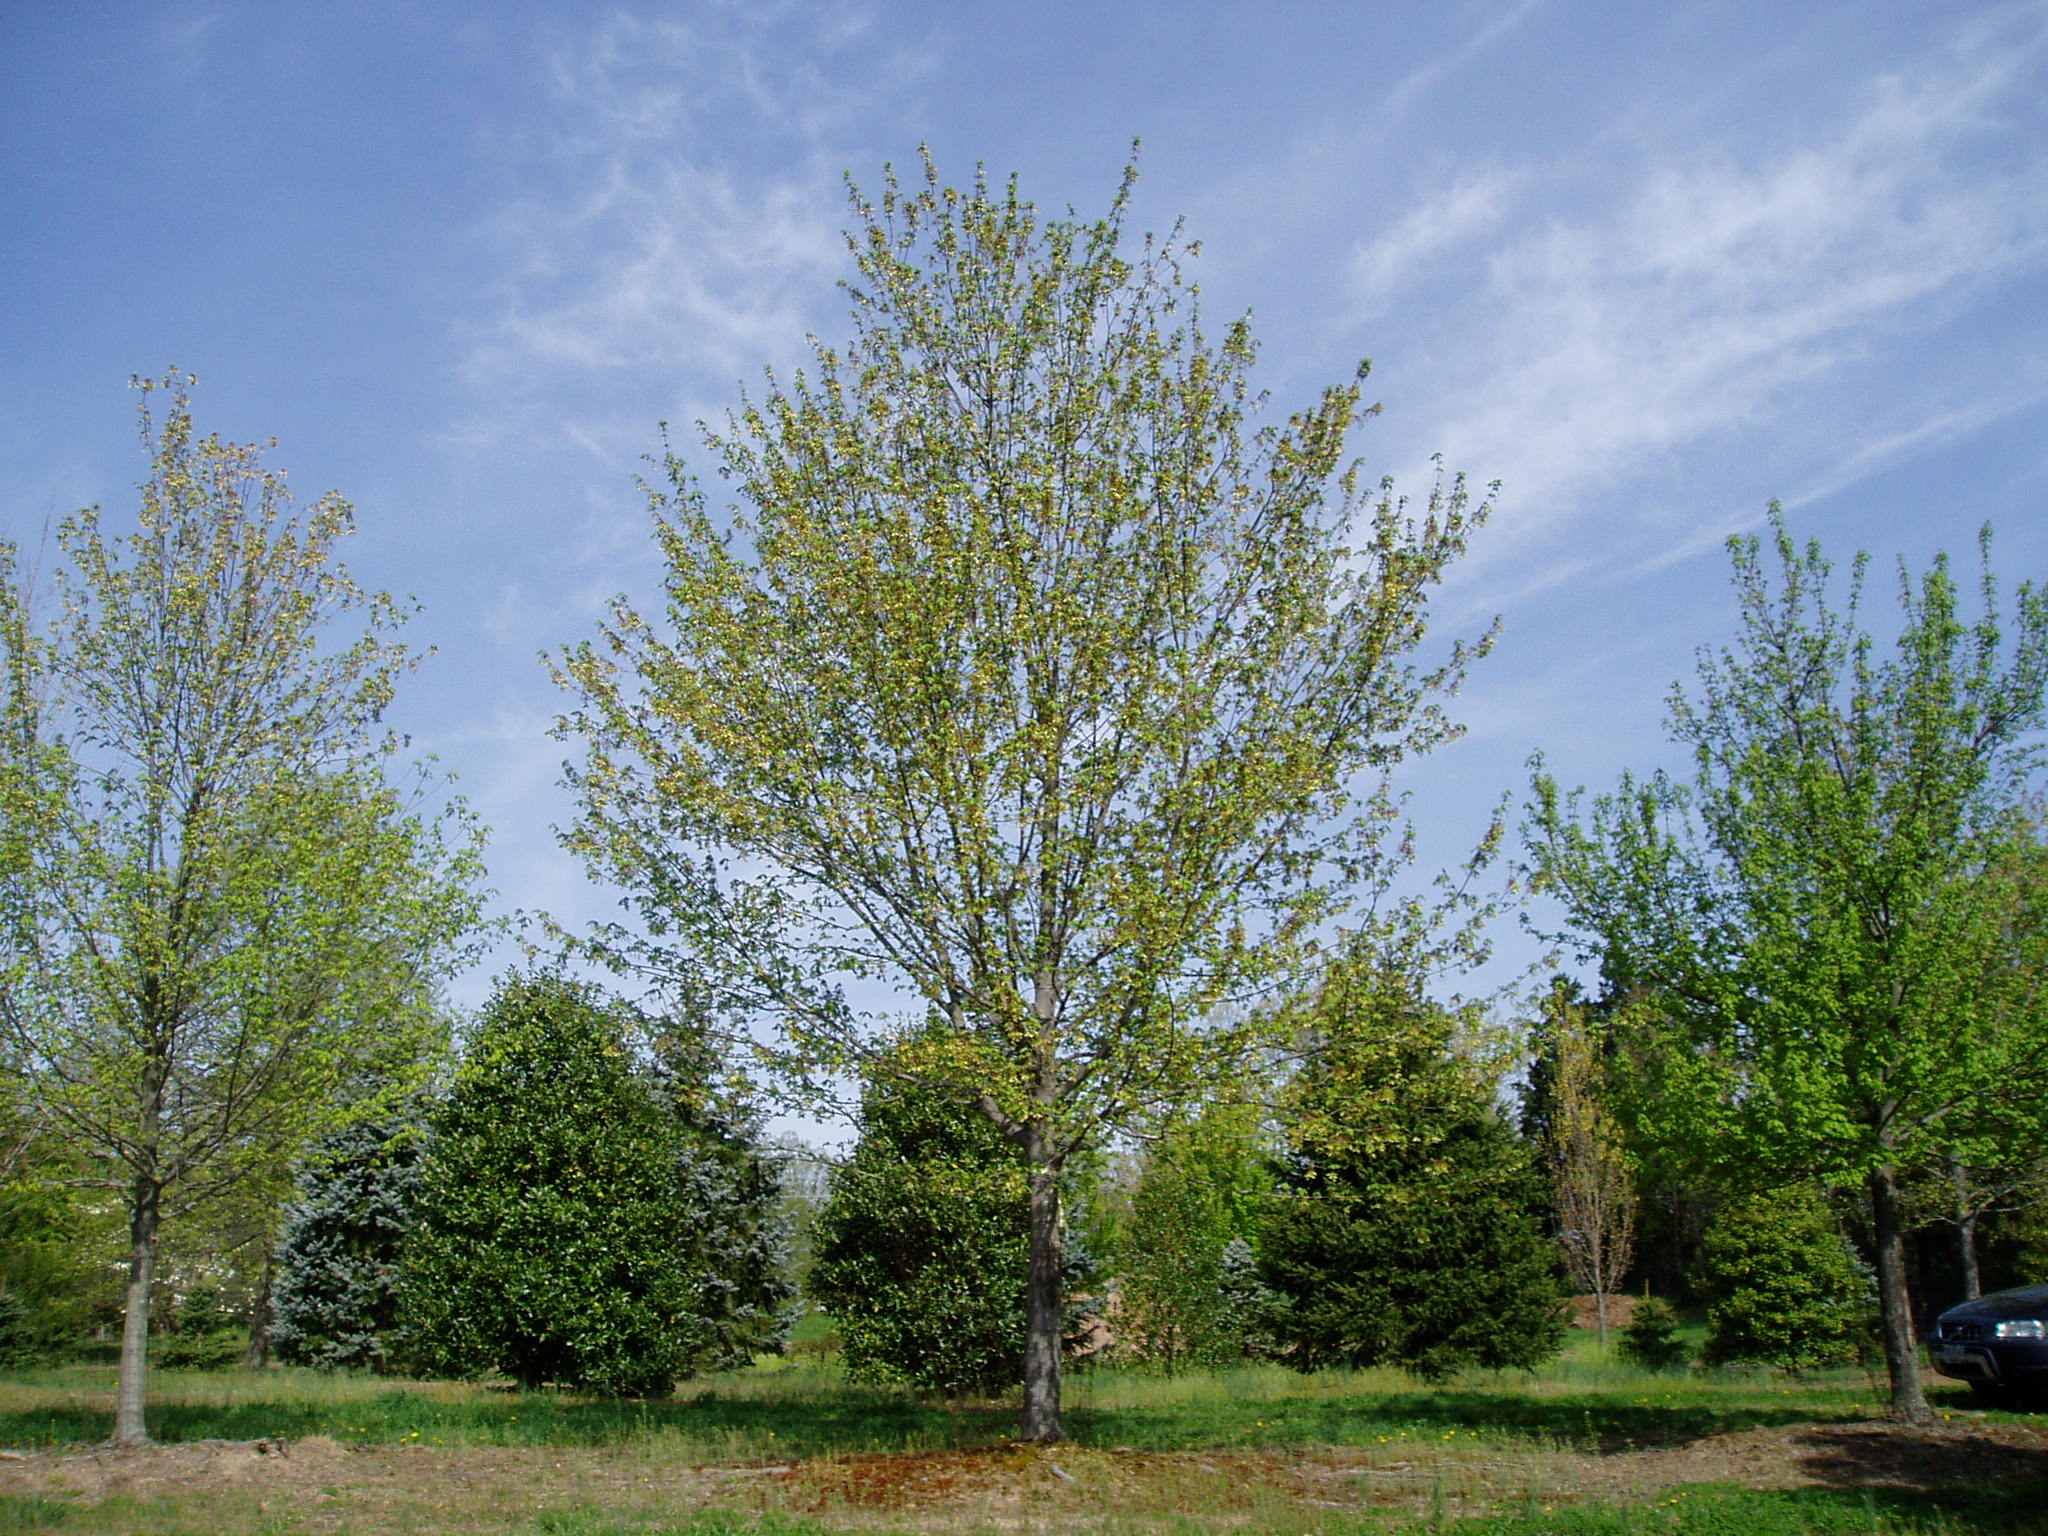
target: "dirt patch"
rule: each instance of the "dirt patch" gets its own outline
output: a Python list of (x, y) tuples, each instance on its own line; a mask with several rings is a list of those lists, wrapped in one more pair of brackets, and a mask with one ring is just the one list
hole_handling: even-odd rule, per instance
[(426, 1517), (430, 1528), (454, 1531), (522, 1529), (541, 1508), (560, 1506), (673, 1517), (703, 1506), (810, 1513), (854, 1527), (911, 1516), (925, 1530), (1012, 1529), (1197, 1513), (1218, 1528), (1259, 1529), (1289, 1509), (1481, 1510), (1522, 1500), (1639, 1502), (1692, 1483), (1732, 1483), (1755, 1489), (1818, 1487), (1922, 1490), (2048, 1476), (2048, 1428), (2007, 1422), (1953, 1421), (1919, 1428), (1880, 1423), (1787, 1426), (1714, 1436), (1676, 1447), (1600, 1454), (1471, 1441), (1276, 1451), (1158, 1453), (1068, 1446), (842, 1456), (763, 1465), (679, 1465), (654, 1450), (342, 1446), (331, 1440), (205, 1442), (123, 1451), (75, 1448), (0, 1458), (0, 1492), (62, 1497), (90, 1507), (114, 1496), (172, 1502), (195, 1517), (218, 1513), (220, 1523), (189, 1528), (226, 1531), (259, 1528), (229, 1512), (244, 1505), (325, 1528), (364, 1521), (379, 1529)]
[(132, 1448), (102, 1446), (34, 1453), (0, 1462), (0, 1492), (67, 1495), (92, 1506), (115, 1494), (149, 1497), (180, 1495), (231, 1488), (330, 1482), (344, 1471), (350, 1455), (341, 1444), (323, 1435), (296, 1441), (265, 1439), (249, 1441), (208, 1440)]
[[(1599, 1298), (1591, 1293), (1568, 1298), (1568, 1323), (1575, 1328), (1596, 1332), (1599, 1325)], [(1626, 1328), (1633, 1319), (1639, 1298), (1627, 1294), (1609, 1293), (1605, 1298), (1608, 1327), (1611, 1331)]]

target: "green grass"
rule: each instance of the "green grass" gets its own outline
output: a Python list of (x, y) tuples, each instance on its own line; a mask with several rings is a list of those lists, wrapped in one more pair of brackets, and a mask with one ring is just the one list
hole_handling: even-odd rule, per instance
[[(2048, 1480), (1916, 1492), (1846, 1487), (1758, 1493), (1727, 1486), (1690, 1486), (1633, 1506), (1559, 1500), (1549, 1508), (1519, 1490), (1551, 1485), (1485, 1470), (1494, 1465), (1551, 1467), (1550, 1453), (1656, 1448), (1732, 1431), (1787, 1424), (1857, 1422), (1883, 1411), (1882, 1386), (1854, 1370), (1793, 1379), (1769, 1371), (1650, 1374), (1614, 1361), (1584, 1339), (1539, 1373), (1475, 1373), (1433, 1386), (1392, 1371), (1297, 1374), (1274, 1366), (1170, 1377), (1133, 1371), (1076, 1372), (1068, 1380), (1066, 1420), (1078, 1468), (1130, 1465), (1106, 1451), (1248, 1453), (1235, 1467), (1332, 1447), (1441, 1470), (1426, 1514), (1407, 1506), (1316, 1508), (1279, 1498), (1245, 1508), (1184, 1502), (1163, 1482), (1102, 1508), (1094, 1530), (1180, 1536), (1224, 1528), (1274, 1536), (1404, 1536), (1425, 1531), (1465, 1536), (2024, 1536), (2041, 1530)], [(951, 1405), (912, 1393), (852, 1384), (832, 1365), (785, 1363), (691, 1383), (669, 1401), (625, 1402), (483, 1384), (412, 1382), (294, 1370), (154, 1373), (149, 1418), (160, 1441), (327, 1435), (346, 1445), (502, 1447), (599, 1453), (557, 1479), (620, 1462), (651, 1474), (692, 1465), (781, 1464), (862, 1453), (1001, 1447), (1016, 1430), (1013, 1400)], [(920, 1526), (916, 1512), (847, 1511), (774, 1495), (766, 1482), (736, 1510), (664, 1503), (657, 1491), (623, 1504), (586, 1482), (549, 1489), (554, 1508), (492, 1506), (483, 1493), (446, 1529), (506, 1536), (812, 1536), (973, 1530), (957, 1522)], [(95, 1510), (59, 1497), (0, 1497), (0, 1533), (52, 1530), (84, 1536), (133, 1531), (270, 1533), (301, 1529), (249, 1505), (115, 1499)], [(103, 1440), (111, 1430), (112, 1368), (85, 1366), (0, 1375), (0, 1445), (31, 1447)], [(1961, 1390), (1930, 1384), (1937, 1410), (1976, 1421), (2043, 1417), (1979, 1412)]]
[[(953, 1414), (907, 1394), (853, 1386), (831, 1372), (787, 1370), (741, 1373), (685, 1385), (675, 1399), (640, 1402), (545, 1391), (522, 1393), (495, 1385), (403, 1382), (300, 1370), (154, 1373), (147, 1416), (152, 1437), (164, 1442), (328, 1435), (344, 1443), (605, 1446), (652, 1436), (686, 1440), (706, 1459), (942, 1448), (994, 1440), (1011, 1413), (994, 1407)], [(42, 1446), (103, 1440), (111, 1435), (112, 1370), (76, 1366), (65, 1371), (0, 1378), (0, 1445)]]
[[(1653, 1374), (1604, 1357), (1588, 1337), (1539, 1373), (1473, 1373), (1433, 1387), (1394, 1371), (1296, 1373), (1277, 1366), (1169, 1377), (1134, 1371), (1079, 1371), (1068, 1376), (1065, 1423), (1078, 1444), (1154, 1451), (1371, 1445), (1387, 1439), (1461, 1436), (1610, 1450), (1679, 1444), (1708, 1435), (1797, 1422), (1852, 1422), (1883, 1412), (1883, 1387), (1859, 1372), (1832, 1372), (1795, 1380), (1771, 1371)], [(405, 1382), (294, 1369), (154, 1372), (148, 1417), (153, 1436), (164, 1441), (327, 1435), (346, 1443), (605, 1446), (657, 1436), (704, 1459), (751, 1459), (998, 1445), (1014, 1430), (1016, 1405), (1004, 1400), (951, 1406), (910, 1392), (851, 1384), (832, 1366), (779, 1364), (777, 1369), (739, 1372), (684, 1384), (674, 1399), (636, 1402), (481, 1384)], [(78, 1366), (0, 1375), (0, 1445), (30, 1447), (103, 1440), (111, 1434), (112, 1368)], [(1943, 1411), (1975, 1410), (1964, 1392), (1936, 1385), (1930, 1394)]]
[(75, 1506), (66, 1501), (37, 1496), (18, 1496), (0, 1495), (0, 1533), (11, 1533), (47, 1530), (61, 1526), (75, 1513)]
[(1679, 1489), (1646, 1506), (1582, 1505), (1564, 1509), (1409, 1524), (1407, 1528), (1441, 1531), (1448, 1536), (2039, 1536), (2043, 1490), (2037, 1483), (1922, 1494), (1902, 1491), (1814, 1489), (1760, 1492), (1705, 1484)]
[[(471, 1384), (413, 1383), (294, 1370), (154, 1373), (148, 1418), (153, 1436), (164, 1441), (329, 1435), (345, 1443), (602, 1446), (656, 1435), (688, 1442), (707, 1457), (743, 1459), (999, 1445), (1014, 1429), (1015, 1405), (1001, 1401), (949, 1406), (906, 1391), (859, 1386), (822, 1367), (727, 1374), (684, 1385), (673, 1400), (635, 1402)], [(1795, 1422), (1842, 1422), (1871, 1417), (1883, 1402), (1860, 1375), (1788, 1383), (1770, 1375), (1669, 1378), (1615, 1368), (1579, 1369), (1569, 1361), (1542, 1376), (1471, 1376), (1432, 1388), (1395, 1372), (1324, 1372), (1306, 1377), (1276, 1366), (1172, 1378), (1134, 1372), (1077, 1373), (1068, 1380), (1066, 1428), (1079, 1444), (1154, 1450), (1372, 1444), (1386, 1438), (1458, 1434), (1611, 1449), (1675, 1444), (1710, 1434)], [(0, 1445), (37, 1446), (104, 1440), (111, 1432), (112, 1371), (103, 1366), (0, 1377)]]
[[(1813, 1490), (1762, 1492), (1712, 1485), (1683, 1488), (1643, 1507), (1590, 1504), (1471, 1517), (1434, 1512), (1418, 1517), (1342, 1513), (1315, 1517), (1311, 1523), (1287, 1527), (1261, 1526), (1260, 1536), (1514, 1536), (2040, 1536), (2042, 1490), (2037, 1484), (1940, 1492)], [(802, 1516), (706, 1509), (680, 1522), (651, 1525), (590, 1508), (551, 1512), (530, 1525), (534, 1536), (844, 1536), (844, 1525)], [(881, 1525), (864, 1528), (863, 1536), (914, 1535), (917, 1525)], [(1197, 1515), (1180, 1528), (1190, 1536), (1201, 1536), (1213, 1527)]]
[[(1492, 1536), (2038, 1536), (2043, 1527), (2040, 1484), (1938, 1492), (1811, 1490), (1762, 1492), (1708, 1484), (1682, 1489), (1645, 1506), (1590, 1504), (1471, 1517), (1434, 1512), (1418, 1518), (1344, 1514), (1325, 1516), (1298, 1528), (1303, 1536)], [(531, 1526), (536, 1536), (801, 1536), (843, 1536), (845, 1527), (800, 1517), (707, 1510), (681, 1523), (656, 1525), (623, 1522), (596, 1510), (559, 1512)], [(1210, 1524), (1198, 1517), (1185, 1527), (1189, 1536), (1208, 1531)], [(878, 1526), (869, 1533), (916, 1532), (916, 1526)], [(1292, 1532), (1265, 1527), (1260, 1536), (1292, 1536)]]

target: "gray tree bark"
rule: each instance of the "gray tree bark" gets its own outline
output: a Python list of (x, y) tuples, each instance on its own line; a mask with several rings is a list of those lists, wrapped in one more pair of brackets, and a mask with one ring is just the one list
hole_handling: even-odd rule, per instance
[(1025, 1396), (1021, 1438), (1030, 1443), (1049, 1444), (1062, 1442), (1061, 1411), (1062, 1273), (1063, 1241), (1059, 1165), (1044, 1159), (1044, 1127), (1033, 1126), (1027, 1137), (1030, 1227), (1030, 1244), (1026, 1299)]
[(141, 1446), (149, 1443), (144, 1414), (146, 1364), (154, 1266), (156, 1260), (162, 1189), (155, 1180), (139, 1176), (134, 1186), (130, 1262), (116, 1400), (114, 1443), (120, 1446)]
[(1892, 1417), (1919, 1425), (1932, 1422), (1919, 1367), (1919, 1343), (1914, 1329), (1905, 1272), (1904, 1233), (1896, 1169), (1888, 1165), (1873, 1169), (1866, 1182), (1871, 1202), (1884, 1352), (1893, 1396)]

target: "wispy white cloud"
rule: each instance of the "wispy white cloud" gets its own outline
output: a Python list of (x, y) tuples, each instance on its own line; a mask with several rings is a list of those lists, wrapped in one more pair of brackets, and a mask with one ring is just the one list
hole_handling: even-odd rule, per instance
[[(1385, 267), (1398, 274), (1408, 249), (1441, 257), (1458, 240), (1484, 245), (1485, 285), (1456, 318), (1465, 343), (1446, 363), (1455, 381), (1427, 406), (1433, 448), (1509, 481), (1510, 528), (1487, 539), (1487, 564), (1522, 563), (1530, 583), (1546, 579), (1526, 567), (1528, 543), (1557, 538), (1595, 493), (1627, 481), (1652, 482), (1689, 451), (1763, 430), (1783, 445), (1782, 408), (1795, 397), (1811, 407), (1845, 371), (1892, 357), (1899, 340), (1965, 310), (1983, 292), (2048, 260), (2048, 141), (2013, 127), (2030, 113), (2048, 36), (2039, 6), (1971, 26), (1914, 70), (1877, 80), (1849, 115), (1802, 143), (1759, 149), (1734, 144), (1645, 147), (1635, 174), (1593, 208), (1501, 233), (1484, 179), (1468, 179), (1411, 212), (1387, 238)], [(1827, 426), (1791, 451), (1796, 479), (1836, 487), (2000, 415), (2016, 392), (2008, 379), (1952, 383), (1935, 427), (1877, 418)], [(1548, 575), (1584, 568), (1577, 551)], [(1986, 141), (2006, 146), (2002, 157), (1979, 153)], [(1601, 553), (1629, 557), (1626, 538)], [(1710, 542), (1726, 529), (1687, 530)]]
[(209, 61), (212, 34), (221, 21), (221, 13), (216, 9), (179, 14), (166, 22), (156, 37), (156, 48), (167, 72), (180, 86), (191, 87), (199, 85), (205, 75)]
[(1459, 70), (1512, 31), (1541, 6), (1544, 0), (1518, 0), (1476, 31), (1449, 54), (1421, 65), (1405, 76), (1382, 99), (1380, 104), (1383, 114), (1396, 115), (1407, 111)]
[(1499, 227), (1527, 176), (1495, 167), (1455, 177), (1448, 189), (1418, 204), (1383, 235), (1357, 247), (1351, 261), (1350, 281), (1357, 298), (1352, 318), (1359, 323), (1389, 312), (1412, 284), (1429, 272), (1435, 258), (1464, 247)]
[[(918, 78), (928, 61), (874, 43), (867, 15), (858, 8), (762, 5), (694, 8), (687, 22), (619, 13), (556, 47), (545, 60), (547, 110), (492, 145), (521, 190), (496, 213), (490, 236), (503, 261), (490, 306), (469, 337), (465, 374), (502, 420), (503, 393), (528, 388), (535, 379), (571, 378), (586, 386), (630, 375), (639, 391), (636, 429), (644, 445), (650, 374), (674, 391), (695, 379), (721, 385), (789, 347), (844, 262), (840, 176), (846, 142), (873, 115), (878, 101)], [(617, 446), (605, 424), (585, 418), (578, 428), (590, 446), (610, 457)]]

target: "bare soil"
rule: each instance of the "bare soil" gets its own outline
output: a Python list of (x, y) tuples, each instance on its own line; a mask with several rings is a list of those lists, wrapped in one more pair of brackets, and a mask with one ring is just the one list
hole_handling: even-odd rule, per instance
[[(1589, 1293), (1569, 1298), (1567, 1319), (1571, 1327), (1597, 1332), (1599, 1325), (1599, 1298)], [(1605, 1298), (1608, 1326), (1611, 1332), (1626, 1328), (1633, 1319), (1638, 1299), (1632, 1295), (1620, 1293), (1608, 1293)]]
[(1880, 1423), (1785, 1426), (1709, 1437), (1678, 1447), (1608, 1453), (1506, 1448), (1466, 1438), (1314, 1451), (1156, 1453), (1071, 1447), (842, 1456), (747, 1466), (679, 1465), (655, 1449), (346, 1447), (326, 1438), (7, 1453), (0, 1461), (0, 1494), (49, 1496), (85, 1506), (146, 1504), (167, 1530), (383, 1528), (422, 1522), (427, 1529), (477, 1532), (524, 1528), (542, 1509), (571, 1507), (673, 1517), (707, 1506), (809, 1513), (852, 1527), (911, 1519), (931, 1531), (1079, 1526), (1196, 1511), (1223, 1528), (1256, 1526), (1278, 1512), (1361, 1507), (1477, 1510), (1528, 1501), (1636, 1503), (1694, 1483), (1734, 1483), (1753, 1490), (1815, 1487), (1923, 1490), (2014, 1478), (2048, 1478), (2048, 1426), (1959, 1419), (1926, 1428)]

